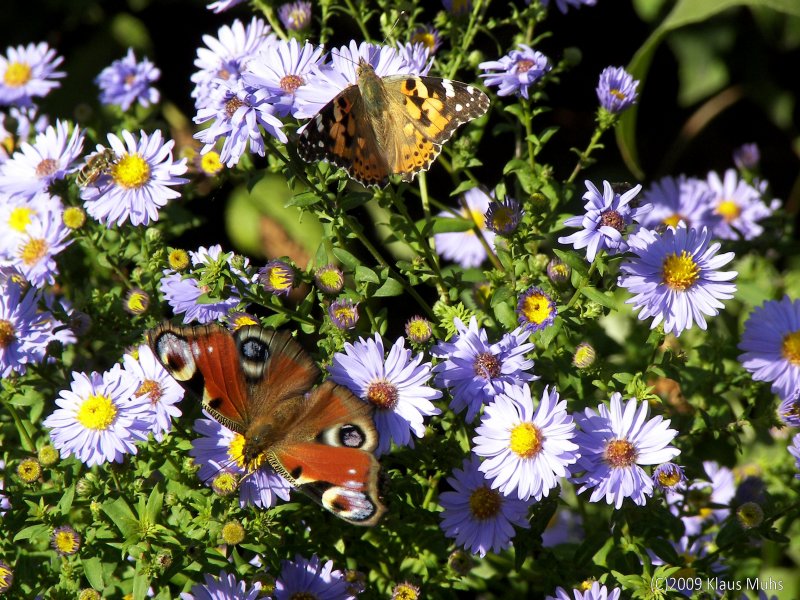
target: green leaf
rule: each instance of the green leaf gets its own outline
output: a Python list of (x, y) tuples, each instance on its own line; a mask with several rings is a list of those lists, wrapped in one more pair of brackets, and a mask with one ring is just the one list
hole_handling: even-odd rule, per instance
[(593, 301), (603, 306), (612, 310), (618, 310), (618, 305), (615, 298), (612, 294), (602, 292), (596, 288), (589, 286), (587, 286), (580, 289), (581, 294)]
[(572, 268), (572, 270), (584, 276), (588, 274), (589, 269), (589, 265), (584, 258), (579, 256), (573, 252), (567, 252), (554, 248), (553, 251), (559, 259)]
[(467, 219), (455, 217), (432, 217), (432, 224), (431, 233), (435, 234), (453, 232), (461, 232), (470, 230), (474, 227), (475, 223)]
[(391, 278), (387, 278), (385, 282), (374, 292), (373, 297), (381, 297), (398, 296), (403, 293), (403, 286), (395, 279)]
[(355, 280), (358, 282), (366, 282), (370, 283), (379, 284), (380, 280), (377, 274), (371, 269), (362, 265), (357, 265), (355, 271)]
[(32, 539), (39, 537), (47, 537), (50, 533), (50, 529), (47, 525), (35, 525), (23, 528), (14, 536), (13, 541), (15, 542), (23, 540)]
[(83, 558), (81, 562), (84, 570), (84, 574), (91, 586), (96, 590), (103, 590), (106, 586), (103, 576), (103, 570), (102, 563), (98, 557), (92, 557), (90, 558)]
[(164, 496), (161, 492), (157, 484), (152, 491), (147, 501), (146, 510), (146, 514), (148, 521), (152, 524), (157, 524), (160, 520)]
[(351, 270), (354, 270), (361, 264), (357, 257), (352, 254), (343, 248), (335, 247), (332, 251), (335, 257), (346, 267)]
[(517, 316), (513, 307), (507, 303), (500, 303), (493, 306), (495, 318), (507, 329), (512, 330), (518, 326)]
[[(669, 14), (638, 50), (626, 69), (634, 78), (640, 81), (638, 92), (641, 97), (648, 73), (650, 64), (659, 45), (672, 30), (703, 21), (735, 6), (746, 6), (768, 8), (789, 15), (800, 17), (800, 3), (795, 0), (679, 0)], [(626, 165), (637, 179), (644, 179), (645, 175), (639, 161), (636, 139), (636, 122), (638, 111), (637, 105), (633, 105), (622, 114), (616, 129), (616, 139)]]
[(121, 497), (102, 505), (102, 510), (117, 527), (126, 538), (132, 535), (138, 528), (138, 520), (124, 498)]
[(320, 197), (313, 192), (309, 191), (305, 191), (293, 196), (286, 202), (286, 206), (300, 207), (305, 208), (315, 205), (322, 200)]
[(58, 504), (58, 509), (61, 515), (65, 516), (69, 515), (72, 507), (74, 497), (75, 489), (73, 485), (65, 490), (63, 495), (60, 500)]

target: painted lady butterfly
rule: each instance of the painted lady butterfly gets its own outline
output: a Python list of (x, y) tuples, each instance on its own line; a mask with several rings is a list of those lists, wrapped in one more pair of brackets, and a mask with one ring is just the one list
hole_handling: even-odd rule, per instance
[(432, 77), (415, 76), (406, 74), (380, 77), (368, 62), (361, 58), (357, 67), (357, 83), (346, 88), (324, 107), (300, 134), (298, 153), (307, 162), (326, 160), (346, 170), (350, 177), (366, 186), (386, 187), (389, 175), (398, 174), (405, 181), (411, 181), (418, 172), (428, 169), (445, 143), (459, 126), (483, 115), (489, 108), (489, 97), (478, 89), (465, 83)]

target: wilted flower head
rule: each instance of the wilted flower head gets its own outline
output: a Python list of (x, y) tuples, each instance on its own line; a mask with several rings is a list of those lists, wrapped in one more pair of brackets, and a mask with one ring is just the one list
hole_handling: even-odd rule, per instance
[(580, 369), (586, 369), (593, 365), (596, 359), (596, 352), (592, 345), (587, 342), (580, 342), (576, 347), (573, 357), (572, 362), (573, 365)]
[(505, 96), (516, 94), (526, 99), (529, 98), (529, 87), (539, 81), (551, 68), (548, 58), (543, 54), (524, 44), (519, 44), (518, 49), (512, 51), (507, 55), (496, 61), (488, 61), (480, 63), (479, 67), (484, 71), (480, 76), (485, 78), (486, 86), (498, 86), (498, 96)]
[(138, 62), (133, 50), (129, 48), (126, 57), (115, 61), (101, 72), (95, 80), (101, 91), (100, 100), (102, 104), (111, 105), (119, 105), (125, 112), (137, 101), (141, 106), (147, 107), (158, 102), (160, 98), (160, 92), (152, 85), (160, 78), (160, 71), (147, 57)]

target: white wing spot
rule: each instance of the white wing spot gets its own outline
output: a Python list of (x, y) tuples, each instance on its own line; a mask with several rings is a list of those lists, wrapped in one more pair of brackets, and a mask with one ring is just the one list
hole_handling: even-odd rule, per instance
[(442, 87), (445, 89), (446, 93), (446, 97), (453, 97), (455, 94), (455, 90), (452, 84), (449, 80), (443, 80), (442, 83)]
[(460, 112), (464, 109), (463, 108), (462, 104), (458, 103), (454, 106), (456, 112)]
[(467, 86), (466, 89), (467, 93), (471, 95), (473, 95), (475, 92), (475, 88), (472, 86)]

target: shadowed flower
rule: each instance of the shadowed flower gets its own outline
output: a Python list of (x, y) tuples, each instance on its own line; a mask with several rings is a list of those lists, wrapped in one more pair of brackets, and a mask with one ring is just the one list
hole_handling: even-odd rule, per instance
[(442, 0), (442, 3), (447, 12), (457, 17), (462, 17), (467, 15), (470, 13), (472, 6), (471, 0)]
[(557, 314), (557, 308), (554, 302), (549, 295), (540, 288), (534, 286), (525, 291), (519, 298), (517, 305), (518, 322), (529, 331), (536, 332), (552, 325)]
[(26, 46), (8, 47), (4, 56), (0, 54), (0, 105), (14, 105), (22, 107), (31, 106), (33, 97), (44, 97), (53, 89), (59, 87), (60, 83), (52, 80), (64, 77), (65, 73), (55, 69), (63, 63), (63, 58), (59, 55), (44, 42), (36, 44), (31, 43)]
[(295, 271), (290, 265), (283, 261), (279, 260), (272, 260), (258, 271), (258, 281), (267, 292), (276, 295), (288, 296), (294, 286), (295, 280)]
[(768, 301), (753, 310), (744, 325), (744, 329), (738, 348), (744, 352), (738, 357), (743, 367), (752, 374), (754, 380), (772, 382), (772, 391), (777, 394), (784, 400), (794, 398), (800, 388), (800, 300), (791, 300), (787, 295), (781, 301)]
[(638, 317), (641, 321), (653, 316), (651, 330), (663, 322), (664, 331), (678, 336), (696, 323), (700, 329), (707, 329), (705, 316), (715, 316), (724, 306), (720, 300), (731, 299), (736, 289), (735, 284), (729, 282), (737, 276), (736, 271), (721, 271), (734, 257), (733, 252), (716, 255), (720, 248), (720, 243), (710, 243), (710, 232), (705, 227), (700, 231), (681, 226), (676, 229), (669, 227), (661, 236), (650, 230), (642, 229), (629, 239), (630, 249), (636, 256), (621, 263), (618, 285), (627, 289), (634, 296), (625, 302), (633, 305), (633, 311), (640, 311)]
[(76, 554), (79, 549), (81, 544), (81, 537), (72, 527), (66, 525), (55, 528), (51, 536), (51, 546), (55, 549), (57, 553), (63, 556)]
[(95, 81), (101, 91), (100, 102), (106, 105), (119, 105), (122, 110), (126, 111), (136, 102), (145, 107), (158, 103), (160, 96), (159, 91), (152, 85), (160, 78), (160, 71), (147, 57), (138, 62), (133, 50), (129, 47), (127, 55), (123, 58), (115, 61), (99, 74)]
[(498, 86), (498, 96), (508, 96), (514, 94), (529, 99), (529, 87), (539, 81), (552, 68), (547, 57), (543, 54), (524, 44), (519, 44), (517, 49), (496, 61), (487, 61), (479, 64), (479, 68), (486, 72), (479, 75), (484, 78), (486, 86)]
[(619, 510), (626, 496), (631, 498), (636, 505), (645, 505), (647, 497), (652, 496), (653, 480), (639, 465), (655, 465), (667, 462), (679, 454), (680, 450), (669, 444), (679, 432), (668, 428), (670, 421), (658, 416), (648, 420), (649, 407), (646, 401), (640, 404), (633, 397), (623, 405), (621, 393), (612, 393), (610, 400), (610, 408), (603, 404), (598, 406), (597, 412), (589, 408), (585, 409), (584, 414), (576, 413), (575, 418), (580, 430), (575, 439), (580, 449), (580, 456), (574, 471), (584, 473), (573, 480), (580, 486), (578, 493), (593, 489), (589, 502), (597, 502), (604, 500)]
[(358, 303), (354, 302), (348, 298), (343, 298), (334, 301), (328, 307), (328, 313), (329, 317), (335, 326), (340, 329), (345, 330), (354, 328), (359, 319), (358, 308)]
[(441, 46), (442, 40), (438, 30), (431, 25), (421, 25), (416, 27), (410, 35), (409, 42), (414, 45), (418, 44), (422, 44), (427, 48), (429, 55), (433, 55)]
[(50, 333), (37, 312), (39, 294), (36, 288), (25, 288), (21, 285), (9, 280), (0, 287), (0, 376), (5, 379), (13, 373), (25, 374), (28, 364), (40, 363), (44, 358), (47, 344), (50, 340)]
[(317, 270), (314, 277), (315, 283), (319, 290), (326, 294), (337, 294), (343, 289), (344, 283), (344, 274), (337, 266), (330, 264), (321, 267)]
[(298, 31), (305, 30), (311, 23), (312, 10), (311, 2), (302, 1), (290, 2), (281, 5), (278, 10), (278, 15), (281, 22), (286, 29), (292, 31)]
[(635, 80), (623, 67), (607, 67), (601, 73), (596, 91), (601, 107), (610, 113), (616, 114), (623, 111), (635, 103), (637, 99), (636, 89), (639, 84), (639, 80)]
[(572, 360), (572, 364), (579, 369), (586, 369), (592, 366), (596, 359), (596, 352), (592, 345), (587, 342), (580, 342), (576, 347)]
[(412, 358), (412, 352), (404, 347), (404, 338), (398, 338), (384, 361), (383, 339), (377, 332), (373, 339), (360, 339), (353, 344), (345, 343), (344, 352), (336, 353), (328, 370), (333, 381), (348, 388), (357, 396), (375, 406), (374, 421), (379, 434), (379, 443), (376, 456), (389, 452), (392, 442), (400, 446), (414, 446), (411, 433), (420, 438), (424, 436), (425, 428), (423, 417), (440, 414), (441, 410), (434, 406), (430, 401), (442, 397), (442, 392), (427, 385), (431, 375), (431, 363), (422, 363), (423, 355), (419, 354)]
[(648, 205), (633, 209), (631, 203), (642, 188), (639, 184), (621, 195), (615, 192), (608, 181), (603, 181), (604, 189), (602, 195), (591, 181), (586, 180), (587, 193), (583, 194), (585, 215), (574, 216), (565, 220), (564, 225), (570, 227), (578, 227), (583, 229), (571, 235), (557, 238), (560, 244), (572, 244), (576, 250), (586, 248), (586, 260), (591, 263), (599, 251), (605, 250), (611, 255), (627, 251), (629, 246), (623, 237), (627, 227), (638, 221), (640, 217), (652, 208)]
[(129, 289), (123, 300), (123, 309), (130, 314), (137, 316), (145, 313), (150, 305), (150, 298), (148, 293), (139, 288)]
[[(547, 596), (545, 600), (619, 600), (622, 590), (618, 588), (614, 588), (609, 592), (606, 587), (595, 580), (588, 589), (581, 588), (568, 591), (561, 587), (556, 587), (555, 596)], [(564, 0), (558, 0), (560, 3)]]
[(712, 211), (721, 218), (713, 230), (714, 236), (725, 240), (751, 240), (761, 235), (764, 230), (759, 222), (770, 216), (781, 204), (780, 200), (774, 199), (768, 206), (762, 199), (762, 189), (757, 189), (738, 177), (736, 170), (728, 168), (722, 178), (715, 172), (709, 172), (705, 183), (712, 194), (711, 203)]
[[(164, 142), (160, 129), (149, 135), (142, 130), (138, 141), (128, 130), (123, 130), (120, 138), (110, 132), (107, 137), (110, 147), (116, 156), (116, 160), (107, 173), (102, 174), (95, 184), (81, 188), (81, 196), (88, 214), (106, 226), (114, 224), (120, 226), (128, 220), (133, 225), (147, 225), (159, 219), (159, 209), (164, 207), (168, 201), (180, 197), (180, 193), (171, 187), (188, 182), (179, 176), (187, 171), (185, 158), (173, 162), (172, 151), (174, 140)], [(103, 149), (98, 145), (98, 151)]]
[(291, 600), (305, 598), (323, 600), (351, 600), (356, 597), (351, 591), (344, 575), (341, 571), (333, 569), (333, 561), (329, 560), (323, 563), (315, 553), (309, 560), (297, 554), (294, 560), (283, 560), (281, 564), (281, 571), (275, 583), (274, 598), (278, 600)]
[[(800, 471), (800, 434), (796, 434), (793, 438), (791, 443), (788, 448), (789, 453), (795, 458), (795, 469)], [(800, 472), (795, 474), (795, 478), (800, 479)]]
[(760, 160), (760, 151), (756, 143), (747, 143), (735, 149), (733, 153), (733, 161), (737, 168), (741, 170), (753, 170), (758, 167)]
[(777, 411), (778, 415), (782, 422), (788, 426), (795, 427), (800, 427), (800, 388), (791, 397), (787, 398), (781, 402)]
[(486, 228), (496, 234), (503, 236), (508, 236), (515, 232), (519, 224), (524, 212), (519, 202), (511, 197), (507, 197), (504, 201), (496, 201), (491, 202), (485, 216), (485, 222)]
[(554, 257), (547, 263), (546, 271), (548, 278), (553, 285), (560, 288), (565, 286), (569, 283), (572, 270), (569, 266), (560, 259)]
[(10, 588), (13, 583), (14, 578), (13, 574), (13, 570), (8, 564), (1, 560), (0, 561), (0, 593), (4, 593)]
[(204, 574), (205, 584), (196, 584), (191, 589), (191, 593), (180, 593), (181, 600), (257, 600), (267, 597), (261, 594), (261, 585), (258, 581), (250, 589), (244, 581), (239, 581), (234, 575), (221, 571), (218, 578), (208, 574)]
[(705, 183), (695, 178), (687, 178), (682, 175), (678, 177), (665, 177), (653, 183), (643, 194), (643, 204), (652, 204), (652, 210), (640, 216), (638, 220), (643, 227), (662, 230), (668, 226), (677, 227), (682, 222), (688, 228), (700, 229), (705, 226), (712, 230), (722, 218), (712, 212), (712, 204), (713, 194)]
[(670, 462), (659, 465), (654, 471), (652, 478), (656, 487), (663, 492), (675, 492), (684, 487), (686, 480), (683, 468), (676, 464)]
[[(437, 252), (444, 258), (453, 261), (465, 268), (478, 267), (488, 256), (487, 251), (480, 239), (473, 229), (469, 230), (434, 234), (434, 241)], [(485, 215), (493, 199), (479, 188), (472, 188), (462, 195), (458, 212), (461, 217), (476, 224), (489, 248), (494, 248), (495, 233), (486, 228)], [(437, 216), (449, 218), (454, 216), (451, 212), (443, 211)]]
[(439, 502), (444, 510), (440, 515), (442, 522), (439, 524), (445, 535), (473, 554), (479, 554), (482, 558), (488, 552), (498, 553), (509, 546), (515, 534), (514, 526), (527, 529), (531, 526), (527, 518), (530, 502), (504, 495), (490, 487), (490, 483), (479, 470), (480, 462), (478, 456), (472, 455), (464, 461), (461, 469), (454, 469), (453, 476), (446, 479), (453, 490), (440, 493)]
[(515, 495), (521, 500), (534, 499), (538, 502), (559, 484), (559, 478), (569, 476), (569, 465), (574, 464), (578, 457), (578, 446), (571, 441), (575, 436), (575, 425), (566, 410), (566, 401), (559, 402), (559, 395), (555, 388), (545, 387), (538, 407), (534, 410), (529, 385), (515, 386), (506, 384), (503, 390), (485, 410), (473, 441), (475, 455), (488, 457), (478, 468), (491, 483), (491, 487), (500, 491), (505, 495)]
[(723, 522), (730, 513), (729, 505), (734, 497), (736, 490), (735, 479), (732, 470), (713, 461), (703, 461), (703, 467), (708, 479), (694, 479), (688, 482), (682, 494), (670, 494), (665, 497), (671, 513), (681, 518), (687, 536), (696, 536), (701, 533), (706, 524)]

